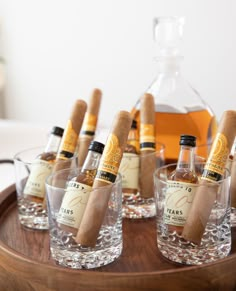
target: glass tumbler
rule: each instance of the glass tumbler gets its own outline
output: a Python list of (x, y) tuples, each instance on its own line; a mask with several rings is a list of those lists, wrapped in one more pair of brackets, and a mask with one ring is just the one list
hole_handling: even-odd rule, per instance
[[(190, 187), (195, 187), (194, 195), (188, 195), (181, 190), (182, 185), (177, 182), (174, 184), (168, 183), (168, 174), (176, 168), (176, 164), (171, 164), (157, 169), (154, 175), (155, 185), (156, 218), (157, 236), (157, 243), (158, 249), (163, 256), (173, 262), (189, 265), (197, 265), (216, 261), (227, 256), (231, 249), (231, 235), (230, 212), (230, 175), (227, 169), (223, 178), (217, 182), (207, 182), (203, 185), (199, 183)], [(180, 221), (184, 221), (182, 214), (178, 209), (183, 209), (183, 205), (189, 205), (187, 216), (188, 217), (193, 209), (191, 206), (199, 192), (204, 193), (205, 198), (202, 204), (200, 211), (195, 209), (194, 214), (200, 222), (205, 221), (206, 223), (200, 243), (193, 242), (186, 239), (182, 236), (182, 230), (178, 231), (183, 227), (177, 228), (172, 225), (171, 215), (175, 214), (175, 222)], [(175, 191), (171, 190), (171, 196), (168, 196), (168, 189), (175, 186)], [(190, 227), (195, 231), (198, 226), (195, 224)], [(174, 209), (170, 202), (171, 198), (174, 202)], [(203, 168), (203, 165), (197, 168)]]
[[(49, 163), (46, 163), (37, 158), (44, 152), (44, 147), (36, 147), (21, 151), (14, 156), (14, 163), (15, 177), (17, 197), (18, 211), (18, 215), (21, 225), (29, 229), (42, 230), (48, 230), (48, 217), (46, 204), (46, 192), (45, 183), (46, 179), (52, 172), (56, 168), (58, 169), (74, 167), (78, 164), (78, 158), (74, 157), (67, 160), (53, 161)], [(42, 166), (39, 171), (38, 165), (42, 162)], [(33, 194), (30, 189), (34, 192)]]
[[(120, 256), (123, 247), (122, 232), (122, 191), (121, 176), (118, 174), (115, 182), (111, 185), (95, 188), (91, 190), (84, 189), (84, 194), (79, 194), (82, 195), (77, 199), (74, 195), (73, 202), (73, 209), (63, 209), (64, 216), (69, 211), (79, 211), (81, 208), (80, 204), (86, 203), (82, 196), (85, 195), (91, 195), (97, 192), (103, 195), (108, 195), (109, 200), (101, 227), (94, 247), (82, 245), (76, 242), (76, 237), (79, 230), (79, 225), (76, 233), (60, 223), (60, 211), (69, 181), (74, 181), (80, 172), (80, 168), (70, 168), (72, 169), (61, 170), (50, 175), (46, 181), (46, 186), (48, 209), (50, 241), (50, 249), (52, 257), (57, 264), (66, 267), (76, 269), (91, 269), (106, 265), (114, 261)], [(101, 207), (102, 202), (98, 200), (96, 207)], [(78, 215), (84, 217), (79, 212)]]
[(156, 211), (154, 197), (154, 186), (153, 175), (155, 170), (165, 164), (165, 147), (162, 143), (157, 143), (155, 151), (144, 155), (130, 155), (126, 157), (123, 154), (123, 159), (121, 163), (119, 171), (122, 175), (123, 209), (123, 218), (138, 219), (154, 217), (156, 215)]

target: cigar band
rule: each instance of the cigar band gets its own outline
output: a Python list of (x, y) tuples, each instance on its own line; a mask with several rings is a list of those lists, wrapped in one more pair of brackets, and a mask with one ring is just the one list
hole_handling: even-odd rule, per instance
[(110, 173), (106, 171), (98, 170), (96, 176), (96, 178), (95, 179), (100, 181), (105, 182), (109, 184), (111, 184), (115, 182), (116, 178), (117, 175)]
[(107, 142), (102, 155), (95, 179), (105, 182), (110, 184), (115, 182), (115, 181), (119, 168), (122, 157), (122, 151), (119, 145), (119, 141), (116, 135), (115, 135), (111, 133), (108, 137)]
[(81, 133), (82, 135), (86, 135), (93, 136), (95, 133), (97, 123), (97, 119), (98, 119), (96, 115), (86, 112), (84, 120)]
[(212, 146), (209, 156), (205, 165), (201, 179), (207, 180), (210, 181), (219, 181), (222, 177), (224, 173), (227, 159), (229, 154), (229, 150), (227, 140), (224, 134), (220, 133), (217, 133)]
[(154, 152), (155, 148), (155, 143), (151, 142), (142, 142), (144, 143), (140, 143), (140, 151), (151, 150), (153, 150)]
[(63, 150), (59, 152), (58, 157), (60, 159), (66, 160), (73, 157), (74, 153), (73, 153), (66, 151)]
[(78, 135), (74, 129), (73, 128), (71, 120), (69, 120), (67, 124), (66, 129), (65, 131), (62, 139), (60, 148), (58, 152), (59, 152), (59, 158), (68, 158), (72, 157), (77, 145)]
[(154, 125), (152, 124), (142, 124), (141, 122), (140, 127), (140, 144), (147, 143), (155, 143), (155, 136)]

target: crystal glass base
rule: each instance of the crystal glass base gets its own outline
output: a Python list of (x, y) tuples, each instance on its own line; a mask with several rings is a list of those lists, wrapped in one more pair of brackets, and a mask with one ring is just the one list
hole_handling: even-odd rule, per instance
[(29, 202), (27, 199), (22, 199), (18, 201), (18, 214), (20, 222), (24, 227), (33, 229), (38, 230), (48, 230), (49, 227), (48, 222), (48, 218), (46, 209), (44, 209), (42, 203)]
[(84, 247), (76, 243), (72, 234), (67, 232), (59, 231), (55, 227), (55, 229), (50, 230), (51, 239), (50, 248), (52, 257), (59, 265), (75, 269), (90, 269), (99, 267), (104, 266), (114, 261), (120, 256), (123, 248), (122, 238), (121, 231), (121, 227), (115, 235), (114, 230), (110, 229), (102, 229), (98, 238), (96, 246), (94, 248), (88, 247)]
[(154, 198), (143, 198), (138, 195), (140, 194), (134, 195), (129, 194), (131, 195), (123, 195), (122, 212), (123, 219), (124, 218), (138, 219), (145, 218), (150, 218), (155, 216), (156, 215), (156, 211)]
[[(185, 240), (179, 235), (175, 232), (171, 232), (165, 231), (159, 229), (158, 231), (157, 240), (158, 248), (162, 255), (173, 262), (189, 265), (200, 265), (200, 264), (213, 262), (219, 259), (226, 257), (229, 253), (231, 249), (231, 236), (230, 234), (231, 230), (229, 224), (225, 223), (220, 225), (220, 230), (214, 225), (207, 225), (205, 232), (202, 239), (201, 245), (199, 246), (191, 242)], [(221, 237), (219, 240), (219, 231), (221, 233)]]
[(119, 243), (121, 244), (97, 251), (82, 252), (76, 251), (71, 251), (54, 247), (54, 246), (50, 248), (52, 257), (56, 262), (58, 264), (62, 266), (71, 268), (76, 269), (90, 269), (99, 267), (104, 266), (112, 262), (120, 256), (122, 251), (122, 243)]

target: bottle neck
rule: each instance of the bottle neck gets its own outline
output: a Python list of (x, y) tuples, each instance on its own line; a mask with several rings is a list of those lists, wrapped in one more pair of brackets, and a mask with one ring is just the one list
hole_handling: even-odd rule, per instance
[(100, 161), (100, 159), (102, 155), (100, 153), (90, 150), (87, 155), (81, 170), (81, 172), (83, 172), (87, 170), (97, 169)]
[(180, 72), (180, 66), (183, 59), (183, 57), (179, 56), (158, 56), (160, 57), (156, 57), (155, 59), (158, 64), (158, 70), (160, 73), (171, 74), (179, 74)]
[(191, 146), (188, 146), (182, 145), (180, 149), (180, 151), (177, 164), (176, 170), (185, 169), (187, 169), (191, 171), (194, 171), (194, 150), (195, 148)]
[(58, 150), (61, 142), (62, 137), (61, 137), (57, 135), (51, 134), (49, 138), (48, 142), (45, 148), (45, 152), (53, 152), (57, 153)]
[(131, 129), (128, 136), (127, 142), (127, 146), (125, 150), (126, 152), (130, 152), (129, 146), (128, 145), (132, 146), (134, 151), (132, 152), (137, 153), (138, 153), (140, 149), (139, 148), (139, 141), (137, 129), (133, 128), (131, 128)]

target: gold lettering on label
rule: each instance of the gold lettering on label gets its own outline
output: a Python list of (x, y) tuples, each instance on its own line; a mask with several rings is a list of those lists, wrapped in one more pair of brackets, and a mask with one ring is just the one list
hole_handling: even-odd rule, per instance
[(224, 171), (225, 164), (229, 154), (229, 148), (228, 150), (227, 140), (225, 136), (221, 133), (217, 133), (217, 135), (213, 143), (211, 152), (210, 153), (207, 164), (205, 166), (205, 170), (210, 170), (217, 173), (222, 175)]
[(122, 154), (121, 150), (119, 146), (119, 142), (117, 136), (113, 134), (110, 134), (108, 138), (107, 143), (110, 146), (105, 147), (103, 154), (103, 156), (100, 163), (99, 170), (103, 170), (104, 171), (109, 172), (116, 175), (117, 174), (121, 158), (122, 158)]

